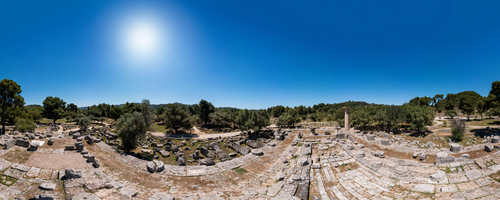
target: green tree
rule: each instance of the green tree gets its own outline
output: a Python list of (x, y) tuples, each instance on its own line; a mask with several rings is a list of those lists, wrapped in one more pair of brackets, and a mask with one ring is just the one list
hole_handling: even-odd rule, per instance
[(153, 119), (154, 115), (151, 111), (150, 109), (150, 105), (151, 105), (149, 100), (145, 99), (143, 99), (141, 105), (141, 112), (144, 118), (146, 124), (147, 130), (152, 130), (153, 128)]
[(250, 121), (251, 114), (249, 110), (247, 109), (243, 110), (240, 110), (236, 118), (236, 123), (241, 131), (246, 131), (252, 128), (250, 126), (248, 123), (249, 119)]
[(144, 137), (147, 129), (145, 121), (142, 113), (138, 112), (134, 112), (132, 113), (127, 113), (121, 116), (118, 120), (116, 125), (119, 137), (121, 138), (124, 149), (127, 153), (134, 149), (138, 146), (138, 140)]
[(78, 118), (78, 120), (77, 121), (80, 128), (80, 130), (82, 130), (86, 131), (89, 126), (90, 126), (91, 122), (90, 118), (88, 117), (83, 116), (83, 117)]
[(46, 98), (43, 103), (44, 109), (44, 116), (50, 119), (53, 119), (54, 124), (55, 124), (57, 119), (61, 119), (64, 115), (65, 114), (65, 110), (66, 102), (65, 102), (61, 99), (58, 97), (54, 97), (50, 96)]
[(459, 108), (462, 112), (463, 113), (467, 114), (467, 119), (470, 120), (470, 114), (471, 116), (474, 112), (476, 107), (476, 103), (474, 99), (463, 97), (461, 97), (459, 103)]
[(445, 104), (444, 106), (446, 110), (453, 110), (456, 106), (456, 95), (454, 94), (449, 93), (448, 95), (447, 93), (447, 96), (445, 100)]
[(124, 114), (124, 110), (121, 107), (117, 106), (112, 106), (110, 110), (110, 118), (116, 120), (122, 115)]
[(485, 97), (482, 98), (482, 99), (477, 102), (477, 111), (479, 115), (480, 113), (481, 119), (482, 121), (483, 119), (483, 112), (484, 114), (487, 110), (486, 104), (487, 105), (485, 102), (487, 98)]
[(162, 107), (157, 108), (155, 112), (155, 114), (158, 118), (159, 117), (165, 112), (166, 108), (167, 107), (162, 106)]
[(209, 122), (210, 118), (209, 115), (214, 112), (215, 112), (215, 108), (211, 103), (207, 101), (202, 99), (199, 103), (199, 116), (202, 121), (203, 121), (205, 125)]
[(492, 86), (489, 94), (493, 95), (495, 96), (497, 101), (500, 101), (500, 81), (494, 81), (493, 83), (492, 81)]
[(11, 111), (17, 108), (20, 108), (24, 106), (24, 99), (20, 94), (22, 91), (20, 87), (17, 83), (12, 80), (8, 79), (3, 79), (0, 83), (0, 109), (2, 128), (2, 134), (6, 133), (5, 132), (5, 122)]
[(189, 112), (185, 106), (183, 106), (175, 104), (168, 104), (166, 108), (166, 110), (163, 117), (165, 121), (167, 127), (172, 129), (177, 133), (180, 128), (190, 129), (192, 126), (191, 120)]
[(447, 110), (445, 113), (446, 116), (448, 116), (453, 119), (454, 117), (458, 115), (456, 111), (454, 110)]
[(211, 120), (211, 123), (218, 126), (226, 127), (229, 125), (231, 116), (230, 115), (229, 113), (225, 112), (222, 110), (218, 110), (209, 115)]
[(269, 125), (270, 121), (269, 120), (269, 116), (268, 116), (266, 111), (264, 110), (260, 110), (252, 112), (249, 122), (246, 122), (250, 124), (248, 126), (252, 128), (256, 133), (259, 133), (262, 128)]
[(281, 105), (277, 105), (277, 106), (272, 107), (271, 111), (271, 115), (274, 117), (280, 117), (285, 111), (285, 107)]

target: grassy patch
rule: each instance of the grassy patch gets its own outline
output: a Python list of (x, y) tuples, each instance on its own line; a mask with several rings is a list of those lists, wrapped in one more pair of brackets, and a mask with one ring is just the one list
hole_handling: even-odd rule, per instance
[(233, 169), (236, 173), (241, 175), (242, 174), (248, 173), (249, 172), (245, 169), (238, 167)]
[(16, 150), (12, 150), (1, 156), (0, 157), (11, 162), (19, 163), (21, 164), (27, 161), (29, 158), (33, 153), (34, 152), (19, 149), (19, 148), (14, 149)]
[(448, 166), (445, 170), (445, 173), (452, 173), (453, 172)]
[(296, 156), (292, 156), (291, 160), (292, 159), (296, 159), (298, 157)]
[(491, 175), (490, 176), (491, 178), (498, 182), (500, 182), (500, 171), (498, 171), (498, 172)]
[(303, 143), (298, 143), (297, 147), (302, 147), (303, 145)]
[(160, 123), (155, 123), (155, 132), (167, 133), (165, 132), (168, 130), (170, 130), (165, 127), (167, 126), (162, 125), (158, 124)]
[(10, 186), (14, 184), (15, 182), (16, 184), (17, 179), (7, 176), (3, 174), (0, 174), (0, 183), (6, 186)]

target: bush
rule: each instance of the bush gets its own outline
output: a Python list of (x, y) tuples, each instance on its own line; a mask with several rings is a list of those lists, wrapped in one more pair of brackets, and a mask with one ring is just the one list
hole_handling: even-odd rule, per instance
[(443, 127), (444, 125), (446, 128), (447, 124), (447, 121), (444, 121), (443, 123)]
[(36, 126), (33, 121), (34, 120), (22, 118), (16, 118), (15, 121), (15, 130), (22, 132), (29, 131), (29, 130), (33, 130), (37, 127)]
[(465, 122), (459, 119), (454, 119), (453, 121), (452, 119), (450, 126), (452, 130), (452, 134), (451, 139), (454, 141), (462, 141), (464, 136), (464, 131), (465, 133), (466, 126)]

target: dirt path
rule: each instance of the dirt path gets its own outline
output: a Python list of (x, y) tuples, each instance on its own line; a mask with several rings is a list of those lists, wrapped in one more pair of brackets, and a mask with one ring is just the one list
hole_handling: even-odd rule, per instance
[(54, 169), (56, 170), (72, 168), (86, 168), (87, 166), (86, 162), (82, 155), (78, 153), (58, 154), (51, 154), (35, 152), (29, 158), (24, 164), (30, 166), (45, 169)]
[(150, 132), (151, 134), (155, 136), (159, 136), (163, 137), (164, 136), (174, 138), (184, 138), (203, 139), (213, 138), (224, 137), (229, 137), (239, 135), (241, 132), (222, 133), (218, 134), (176, 134), (169, 134), (157, 132)]

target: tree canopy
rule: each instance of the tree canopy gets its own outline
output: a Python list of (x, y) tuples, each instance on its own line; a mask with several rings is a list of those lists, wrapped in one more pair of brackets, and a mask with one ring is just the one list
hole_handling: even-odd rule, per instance
[(43, 104), (44, 108), (44, 113), (43, 113), (46, 118), (53, 119), (55, 125), (57, 119), (61, 119), (64, 116), (65, 112), (66, 102), (65, 102), (61, 99), (58, 97), (56, 97), (49, 96), (44, 100)]
[(11, 111), (24, 106), (24, 99), (20, 94), (22, 91), (20, 87), (17, 83), (12, 80), (8, 79), (3, 79), (0, 83), (0, 109), (2, 128), (2, 134), (6, 133), (5, 132), (5, 122), (8, 117), (8, 116)]

